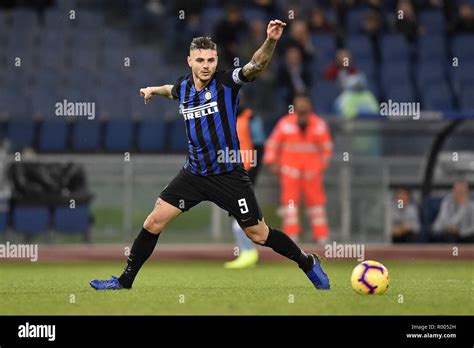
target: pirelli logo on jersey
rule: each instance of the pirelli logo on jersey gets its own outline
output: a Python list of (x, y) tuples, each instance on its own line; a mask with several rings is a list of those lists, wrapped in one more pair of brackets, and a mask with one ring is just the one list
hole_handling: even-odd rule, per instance
[(219, 112), (218, 106), (216, 101), (213, 101), (213, 102), (202, 105), (196, 107), (188, 108), (181, 108), (181, 113), (182, 113), (185, 120), (188, 120), (210, 115)]

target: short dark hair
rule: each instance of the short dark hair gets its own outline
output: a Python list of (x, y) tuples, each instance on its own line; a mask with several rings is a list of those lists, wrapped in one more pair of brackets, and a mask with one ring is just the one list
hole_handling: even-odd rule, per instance
[(195, 39), (194, 37), (190, 45), (190, 52), (191, 50), (200, 49), (206, 49), (217, 50), (217, 46), (216, 43), (214, 43), (210, 37), (196, 37)]

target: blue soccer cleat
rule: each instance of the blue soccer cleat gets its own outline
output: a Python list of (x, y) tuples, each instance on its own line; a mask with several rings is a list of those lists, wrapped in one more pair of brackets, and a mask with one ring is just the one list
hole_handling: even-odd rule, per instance
[(321, 258), (318, 254), (314, 253), (309, 254), (314, 258), (314, 264), (311, 270), (309, 270), (306, 274), (316, 288), (320, 290), (328, 290), (330, 289), (330, 285), (328, 277), (321, 266)]
[(113, 276), (112, 275), (112, 279), (106, 280), (99, 280), (95, 279), (90, 281), (90, 286), (97, 290), (119, 290), (126, 289), (119, 282), (117, 277)]

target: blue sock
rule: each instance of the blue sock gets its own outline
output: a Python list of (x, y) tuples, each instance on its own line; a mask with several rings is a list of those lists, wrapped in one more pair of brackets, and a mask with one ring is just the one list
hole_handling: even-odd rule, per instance
[(255, 248), (254, 244), (253, 243), (246, 235), (239, 225), (236, 220), (234, 220), (232, 226), (232, 228), (234, 235), (236, 241), (240, 252), (254, 250)]

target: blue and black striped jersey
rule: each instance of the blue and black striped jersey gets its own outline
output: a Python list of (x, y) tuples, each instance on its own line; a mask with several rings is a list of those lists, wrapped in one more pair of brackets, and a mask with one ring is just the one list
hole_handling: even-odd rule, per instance
[(172, 89), (172, 96), (179, 101), (179, 111), (185, 122), (188, 141), (188, 156), (183, 168), (194, 174), (205, 176), (218, 174), (231, 171), (242, 166), (238, 157), (234, 160), (228, 160), (229, 157), (222, 154), (239, 153), (239, 141), (236, 128), (237, 109), (240, 87), (248, 81), (243, 74), (240, 67), (233, 70), (216, 71), (211, 80), (203, 90), (197, 91), (191, 74), (178, 78)]

